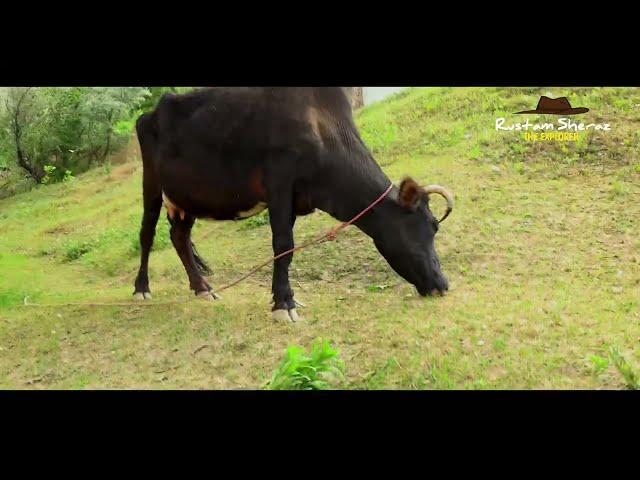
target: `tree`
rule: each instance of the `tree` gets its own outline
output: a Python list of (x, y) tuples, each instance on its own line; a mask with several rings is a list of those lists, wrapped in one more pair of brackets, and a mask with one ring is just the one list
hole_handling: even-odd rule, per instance
[(185, 93), (190, 91), (194, 89), (194, 87), (147, 87), (150, 93), (150, 94), (144, 101), (139, 108), (143, 111), (149, 111), (155, 108), (158, 102), (162, 96), (166, 93)]
[[(133, 117), (150, 93), (148, 89), (139, 87), (115, 88), (93, 87), (84, 92), (84, 98), (78, 110), (84, 133), (78, 140), (79, 154), (84, 155), (89, 159), (89, 166), (96, 163), (102, 163), (108, 155), (122, 146), (122, 140), (129, 140), (133, 127)], [(127, 135), (114, 135), (116, 126), (121, 120), (131, 124), (131, 128)]]
[(122, 147), (129, 139), (133, 130), (134, 116), (150, 93), (147, 88), (137, 87), (122, 88), (102, 87), (74, 87), (30, 88), (10, 88), (5, 92), (5, 124), (9, 126), (3, 142), (5, 152), (7, 142), (13, 143), (16, 163), (36, 182), (63, 180), (66, 171), (77, 173), (97, 164), (104, 162), (108, 155)]
[(40, 183), (45, 174), (43, 168), (26, 153), (23, 147), (23, 138), (26, 125), (32, 121), (34, 112), (36, 110), (33, 93), (31, 87), (21, 88), (10, 89), (5, 99), (5, 104), (8, 115), (9, 131), (15, 147), (17, 164), (22, 168), (38, 183)]

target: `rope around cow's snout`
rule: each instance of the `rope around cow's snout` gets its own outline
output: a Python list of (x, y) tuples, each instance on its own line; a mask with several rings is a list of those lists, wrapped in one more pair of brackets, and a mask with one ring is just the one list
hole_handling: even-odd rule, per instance
[[(372, 209), (386, 197), (393, 188), (393, 184), (390, 184), (388, 188), (374, 201), (350, 220), (341, 224), (325, 233), (301, 245), (288, 250), (277, 255), (251, 269), (249, 272), (232, 282), (219, 287), (215, 292), (216, 293), (226, 290), (242, 282), (263, 268), (279, 259), (313, 245), (335, 240), (342, 231), (353, 224)], [(22, 307), (52, 307), (75, 306), (153, 306), (178, 304), (191, 302), (192, 298), (178, 300), (143, 302), (139, 303), (125, 302), (74, 303), (50, 304), (34, 304), (26, 303), (26, 297)]]

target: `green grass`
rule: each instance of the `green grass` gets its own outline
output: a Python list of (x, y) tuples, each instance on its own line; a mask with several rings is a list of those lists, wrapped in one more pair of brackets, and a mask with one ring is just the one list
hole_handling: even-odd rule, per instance
[[(149, 268), (154, 306), (61, 306), (71, 302), (128, 302), (138, 265), (137, 236), (141, 218), (141, 164), (135, 147), (126, 163), (87, 172), (72, 182), (41, 187), (0, 201), (0, 388), (259, 388), (269, 381), (290, 344), (309, 349), (315, 338), (327, 338), (340, 352), (346, 368), (342, 389), (623, 389), (628, 383), (609, 357), (608, 345), (616, 345), (632, 365), (638, 365), (640, 329), (640, 162), (639, 89), (571, 89), (413, 88), (358, 113), (357, 121), (378, 162), (395, 182), (407, 173), (423, 183), (442, 183), (456, 194), (456, 209), (440, 230), (435, 243), (452, 288), (445, 298), (422, 298), (390, 269), (367, 236), (352, 227), (335, 241), (297, 253), (291, 267), (292, 286), (307, 308), (298, 311), (305, 320), (295, 325), (274, 324), (270, 317), (270, 268), (224, 293), (221, 301), (212, 304), (193, 300), (182, 265), (171, 247), (165, 218), (160, 221)], [(272, 254), (268, 217), (264, 214), (248, 223), (197, 222), (193, 240), (214, 271), (213, 287), (233, 280)], [(517, 135), (494, 131), (495, 116), (534, 107), (540, 95), (568, 96), (572, 104), (592, 109), (575, 120), (612, 123), (613, 132), (590, 132), (574, 144), (526, 143)], [(327, 214), (317, 213), (296, 221), (296, 237), (298, 244), (337, 224)], [(443, 213), (445, 202), (434, 200), (435, 214)], [(58, 305), (44, 308), (22, 306), (26, 302)], [(178, 299), (190, 300), (171, 306), (160, 302)]]

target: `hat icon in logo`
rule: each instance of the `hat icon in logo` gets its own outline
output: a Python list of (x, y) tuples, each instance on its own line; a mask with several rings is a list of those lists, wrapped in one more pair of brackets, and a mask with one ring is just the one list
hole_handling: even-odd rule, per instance
[(531, 110), (516, 112), (516, 114), (542, 114), (565, 115), (570, 115), (586, 113), (590, 110), (584, 107), (572, 108), (571, 105), (566, 97), (562, 97), (555, 99), (550, 98), (542, 95), (535, 110)]

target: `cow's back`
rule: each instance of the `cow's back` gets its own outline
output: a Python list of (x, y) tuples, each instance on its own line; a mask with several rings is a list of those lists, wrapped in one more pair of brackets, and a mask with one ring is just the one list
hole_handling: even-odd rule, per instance
[(183, 95), (164, 95), (153, 115), (157, 133), (156, 168), (163, 192), (175, 205), (200, 217), (207, 216), (218, 219), (231, 219), (243, 212), (253, 212), (255, 206), (266, 200), (264, 181), (269, 159), (284, 152), (296, 152), (305, 164), (295, 165), (296, 172), (309, 176), (317, 165), (318, 151), (324, 148), (309, 120), (309, 111), (322, 111), (325, 118), (330, 118), (332, 110), (340, 107), (340, 91), (335, 95), (309, 88), (210, 88)]
[[(330, 130), (329, 125), (339, 122), (352, 124), (351, 111), (347, 98), (339, 87), (331, 88), (260, 87), (256, 88), (242, 87), (219, 87), (200, 90), (184, 95), (166, 94), (160, 101), (157, 109), (159, 137), (166, 142), (173, 143), (175, 148), (197, 145), (210, 151), (252, 150), (277, 149), (300, 151), (317, 145), (320, 136)], [(325, 132), (319, 131), (316, 124), (319, 118), (326, 127)]]

